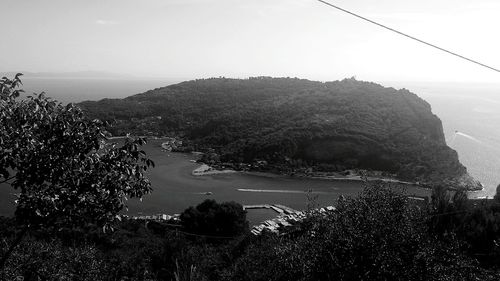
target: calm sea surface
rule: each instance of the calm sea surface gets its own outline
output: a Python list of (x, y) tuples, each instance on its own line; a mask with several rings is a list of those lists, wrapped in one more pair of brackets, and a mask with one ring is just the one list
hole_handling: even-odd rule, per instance
[(469, 197), (476, 197), (493, 196), (500, 181), (500, 84), (438, 83), (401, 83), (389, 82), (384, 85), (400, 88), (405, 87), (430, 103), (433, 111), (442, 121), (447, 144), (457, 151), (461, 162), (465, 165), (472, 176), (480, 181), (485, 187), (484, 191), (471, 193)]
[(103, 98), (122, 98), (153, 89), (169, 85), (175, 83), (182, 82), (172, 79), (151, 79), (147, 80), (131, 79), (106, 79), (84, 78), (42, 78), (26, 77), (22, 76), (23, 87), (27, 94), (44, 92), (49, 96), (63, 103), (78, 102), (89, 100), (99, 100)]
[[(141, 202), (134, 200), (129, 201), (129, 214), (179, 213), (189, 206), (197, 204), (208, 198), (220, 201), (235, 201), (245, 204), (282, 204), (297, 209), (304, 209), (311, 203), (324, 206), (333, 204), (339, 195), (355, 195), (362, 190), (360, 183), (280, 177), (258, 176), (238, 173), (221, 175), (196, 177), (191, 175), (191, 171), (199, 165), (188, 160), (194, 159), (191, 154), (168, 153), (161, 151), (158, 141), (151, 141), (145, 149), (156, 162), (156, 168), (151, 171), (150, 176), (154, 190), (153, 194), (148, 196)], [(493, 196), (496, 185), (500, 183), (500, 105), (500, 85), (490, 85), (427, 83), (399, 83), (389, 82), (382, 85), (400, 88), (405, 87), (429, 102), (433, 109), (443, 122), (444, 130), (448, 144), (458, 152), (461, 161), (475, 178), (479, 179), (486, 187), (485, 191), (476, 193), (471, 196)], [(170, 84), (177, 81), (145, 80), (68, 79), (48, 79), (33, 78), (24, 80), (25, 89), (29, 92), (45, 91), (49, 95), (64, 103), (100, 99), (104, 97), (120, 98)], [(13, 192), (8, 186), (0, 185), (0, 215), (8, 215), (13, 213)], [(254, 212), (249, 218), (255, 222), (269, 216), (270, 212)], [(407, 191), (412, 194), (423, 195), (428, 191), (412, 188)]]

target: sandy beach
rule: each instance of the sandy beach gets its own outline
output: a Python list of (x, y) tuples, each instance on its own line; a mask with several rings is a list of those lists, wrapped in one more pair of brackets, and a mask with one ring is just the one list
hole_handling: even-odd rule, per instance
[(236, 171), (228, 169), (222, 170), (218, 170), (208, 165), (204, 164), (201, 165), (201, 166), (193, 170), (192, 173), (193, 176), (199, 176), (212, 175), (221, 174), (236, 173)]

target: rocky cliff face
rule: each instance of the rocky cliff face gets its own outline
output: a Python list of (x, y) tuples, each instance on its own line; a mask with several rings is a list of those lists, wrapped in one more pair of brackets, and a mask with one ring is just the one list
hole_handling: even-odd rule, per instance
[(322, 169), (340, 170), (359, 167), (390, 172), (402, 179), (426, 182), (451, 182), (467, 174), (465, 167), (459, 163), (457, 153), (446, 145), (440, 120), (432, 111), (428, 103), (409, 91), (383, 87), (377, 84), (349, 79), (325, 83), (299, 79), (258, 77), (243, 80), (222, 78), (190, 81), (150, 91), (120, 100), (104, 100), (97, 102), (85, 102), (80, 105), (90, 116), (115, 121), (115, 126), (109, 129), (115, 134), (132, 133), (174, 134), (183, 136), (191, 141), (196, 147), (215, 148), (223, 161), (250, 162), (260, 159), (277, 166), (305, 166)]

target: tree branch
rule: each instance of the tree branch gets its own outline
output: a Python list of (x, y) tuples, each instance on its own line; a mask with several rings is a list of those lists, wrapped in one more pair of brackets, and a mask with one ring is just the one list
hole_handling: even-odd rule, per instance
[(0, 181), (0, 184), (5, 183), (10, 184), (12, 183), (7, 182), (10, 180), (15, 178), (17, 176), (13, 175), (15, 176), (12, 176), (2, 181)]

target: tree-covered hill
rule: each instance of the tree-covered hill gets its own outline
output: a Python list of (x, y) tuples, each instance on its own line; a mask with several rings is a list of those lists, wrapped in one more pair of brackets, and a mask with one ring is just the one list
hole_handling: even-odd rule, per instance
[(321, 170), (339, 171), (352, 168), (360, 168), (390, 172), (402, 179), (429, 182), (463, 179), (467, 174), (465, 167), (459, 163), (457, 153), (446, 145), (440, 120), (432, 111), (428, 103), (406, 89), (398, 90), (373, 83), (348, 79), (326, 83), (294, 78), (280, 78), (259, 77), (247, 79), (234, 79), (218, 78), (195, 80), (152, 90), (123, 99), (106, 99), (95, 102), (84, 102), (78, 105), (91, 116), (109, 121), (114, 124), (109, 130), (115, 135), (129, 134), (160, 134), (179, 135), (189, 140), (198, 148), (214, 148), (220, 155), (220, 161), (249, 163), (256, 160), (265, 160), (269, 165), (284, 166), (303, 166)]

